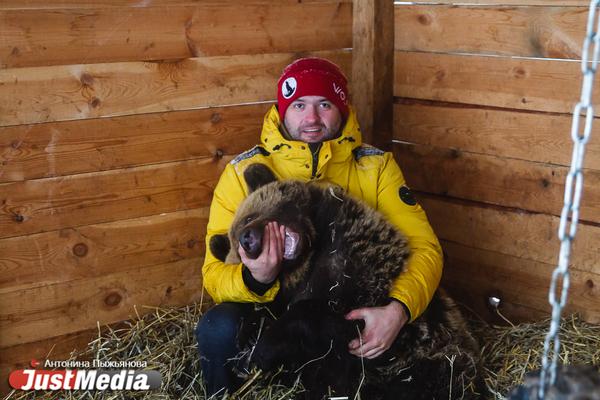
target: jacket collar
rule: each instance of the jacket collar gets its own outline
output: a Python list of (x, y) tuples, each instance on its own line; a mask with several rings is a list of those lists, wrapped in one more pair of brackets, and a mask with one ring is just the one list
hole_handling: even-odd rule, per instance
[[(261, 141), (264, 148), (273, 154), (286, 153), (288, 157), (311, 157), (311, 154), (306, 143), (299, 141), (285, 139), (280, 130), (281, 122), (277, 108), (274, 104), (264, 117), (261, 137)], [(362, 145), (362, 137), (354, 110), (350, 106), (350, 112), (348, 118), (340, 136), (334, 139), (324, 141), (320, 151), (323, 154), (330, 154), (331, 161), (343, 161), (352, 155), (352, 151)]]

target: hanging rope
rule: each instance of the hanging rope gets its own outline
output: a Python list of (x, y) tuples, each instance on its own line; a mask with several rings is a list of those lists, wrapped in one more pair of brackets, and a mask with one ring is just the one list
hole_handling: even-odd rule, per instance
[[(590, 137), (594, 114), (591, 100), (595, 75), (597, 68), (600, 49), (600, 37), (597, 33), (600, 29), (600, 20), (596, 21), (600, 0), (591, 0), (586, 35), (582, 51), (582, 66), (583, 80), (581, 97), (579, 103), (574, 107), (571, 135), (574, 145), (570, 170), (566, 178), (564, 201), (558, 233), (558, 237), (561, 242), (558, 264), (553, 273), (549, 293), (549, 301), (552, 306), (552, 319), (549, 331), (545, 340), (542, 361), (541, 379), (538, 395), (539, 399), (543, 399), (548, 386), (555, 385), (557, 361), (560, 348), (560, 342), (558, 334), (562, 309), (566, 303), (569, 286), (569, 260), (571, 248), (571, 244), (575, 237), (579, 214), (579, 207), (583, 184), (583, 173), (582, 169), (585, 150), (585, 146)], [(562, 288), (558, 297), (557, 293), (557, 284), (562, 280)], [(585, 117), (585, 122), (581, 133), (581, 121), (582, 113)], [(592, 42), (593, 49), (591, 66), (589, 59)], [(552, 344), (552, 359), (549, 363), (551, 342)]]

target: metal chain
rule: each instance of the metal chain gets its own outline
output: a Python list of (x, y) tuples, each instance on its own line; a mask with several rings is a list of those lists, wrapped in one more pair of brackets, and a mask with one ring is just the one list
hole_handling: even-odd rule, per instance
[[(600, 0), (591, 0), (588, 18), (587, 29), (582, 51), (582, 64), (583, 81), (580, 102), (574, 107), (571, 135), (574, 144), (570, 171), (566, 177), (564, 201), (558, 233), (558, 237), (561, 242), (558, 264), (552, 275), (552, 279), (549, 292), (549, 302), (552, 306), (552, 319), (550, 328), (545, 340), (538, 395), (539, 399), (543, 399), (547, 389), (555, 383), (557, 361), (560, 349), (559, 331), (562, 309), (566, 303), (570, 277), (568, 268), (572, 241), (574, 240), (579, 216), (579, 207), (583, 184), (583, 173), (582, 169), (585, 150), (585, 146), (590, 137), (594, 114), (591, 101), (594, 79), (597, 68), (600, 49), (600, 19), (596, 22)], [(580, 127), (582, 114), (586, 116), (582, 133)], [(558, 281), (562, 281), (562, 288), (558, 297), (557, 293)], [(593, 42), (592, 63), (589, 63), (590, 48)], [(551, 363), (549, 363), (550, 346), (552, 342), (553, 346)]]

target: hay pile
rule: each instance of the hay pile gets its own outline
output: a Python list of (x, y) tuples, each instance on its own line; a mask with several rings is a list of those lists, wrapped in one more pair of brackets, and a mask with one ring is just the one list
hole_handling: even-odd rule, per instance
[[(118, 400), (143, 399), (147, 400), (178, 399), (208, 399), (201, 381), (198, 355), (194, 333), (195, 327), (202, 314), (201, 303), (180, 308), (150, 308), (152, 311), (134, 320), (125, 322), (122, 328), (114, 329), (109, 327), (99, 330), (99, 336), (89, 344), (87, 349), (71, 356), (68, 360), (84, 360), (97, 359), (105, 361), (136, 361), (147, 362), (147, 369), (160, 371), (162, 377), (162, 387), (160, 391), (107, 391), (103, 392), (85, 391), (21, 392), (13, 391), (5, 398), (20, 400), (30, 399), (101, 400)], [(276, 399), (290, 399), (289, 395), (303, 389), (298, 385), (292, 388), (271, 384), (267, 381), (258, 379), (255, 383), (242, 389), (236, 399), (253, 400)], [(148, 312), (148, 307), (142, 311)]]
[[(108, 328), (81, 353), (73, 355), (71, 359), (85, 359), (96, 358), (102, 360), (125, 361), (146, 361), (149, 369), (160, 371), (164, 380), (161, 391), (136, 392), (132, 391), (108, 392), (15, 392), (8, 395), (9, 399), (87, 399), (91, 400), (160, 399), (207, 399), (206, 394), (200, 382), (200, 373), (194, 331), (195, 326), (201, 315), (200, 305), (195, 305), (177, 309), (158, 309), (127, 323), (124, 328), (116, 329)], [(474, 333), (481, 343), (484, 368), (484, 379), (494, 399), (504, 399), (504, 395), (516, 384), (521, 383), (526, 372), (539, 368), (544, 340), (550, 321), (543, 321), (538, 323), (504, 327), (493, 327), (481, 323), (473, 324)], [(566, 364), (583, 364), (600, 366), (600, 327), (583, 322), (576, 315), (564, 319), (561, 328), (561, 361)], [(276, 399), (289, 399), (291, 395), (303, 391), (299, 384), (292, 388), (278, 386), (261, 377), (242, 388), (234, 398), (243, 400)]]
[[(480, 323), (474, 326), (474, 333), (481, 346), (484, 380), (494, 399), (499, 400), (504, 399), (511, 388), (523, 382), (525, 374), (530, 371), (540, 369), (544, 343), (550, 324), (550, 319), (534, 323), (523, 323), (515, 326), (491, 327)], [(576, 314), (562, 319), (560, 330), (561, 353), (559, 355), (559, 362), (565, 365), (593, 365), (600, 370), (600, 325), (593, 325), (580, 320)]]

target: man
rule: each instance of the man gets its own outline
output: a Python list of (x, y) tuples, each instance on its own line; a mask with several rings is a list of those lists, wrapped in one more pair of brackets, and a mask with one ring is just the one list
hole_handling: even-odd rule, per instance
[(419, 316), (425, 309), (439, 283), (442, 267), (441, 249), (423, 211), (413, 198), (392, 155), (362, 143), (356, 116), (347, 103), (347, 80), (336, 65), (324, 59), (307, 58), (298, 60), (286, 67), (278, 83), (278, 101), (265, 116), (261, 137), (262, 144), (242, 154), (227, 165), (214, 192), (206, 238), (207, 248), (203, 271), (204, 286), (217, 305), (207, 312), (198, 324), (197, 333), (203, 373), (209, 395), (224, 390), (233, 392), (239, 384), (226, 361), (238, 352), (235, 343), (240, 319), (253, 309), (252, 303), (265, 303), (273, 300), (279, 289), (278, 277), (283, 256), (285, 227), (271, 221), (265, 229), (262, 253), (257, 259), (249, 259), (240, 246), (239, 251), (242, 263), (238, 265), (225, 265), (211, 254), (208, 243), (213, 235), (227, 232), (239, 203), (249, 194), (243, 178), (244, 169), (250, 164), (261, 163), (266, 165), (281, 179), (293, 178), (305, 181), (323, 180), (337, 185), (382, 213), (408, 238), (411, 250), (407, 271), (394, 281), (388, 306), (354, 310), (347, 314), (346, 319), (363, 319), (362, 346), (357, 339), (349, 343), (349, 352), (360, 357), (375, 358), (388, 349), (405, 323)]

